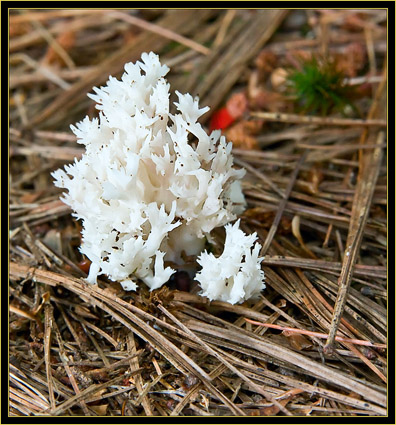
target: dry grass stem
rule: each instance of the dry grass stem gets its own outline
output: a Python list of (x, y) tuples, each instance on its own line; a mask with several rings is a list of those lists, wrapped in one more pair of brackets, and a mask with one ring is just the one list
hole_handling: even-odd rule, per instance
[(325, 125), (348, 126), (363, 126), (372, 127), (370, 126), (387, 127), (387, 121), (382, 119), (350, 119), (338, 118), (326, 117), (304, 116), (293, 114), (276, 113), (264, 112), (252, 112), (251, 115), (252, 117), (266, 120), (271, 121), (277, 121), (291, 123), (301, 123), (310, 124)]
[[(66, 417), (106, 416), (159, 417), (171, 416), (192, 417), (250, 416), (379, 417), (389, 416), (388, 351), (388, 245), (387, 54), (387, 15), (385, 9), (304, 10), (258, 9), (13, 9), (9, 10), (9, 322), (9, 416)], [(183, 258), (176, 270), (190, 270), (189, 291), (181, 290), (177, 277), (152, 292), (140, 280), (136, 291), (124, 291), (121, 285), (100, 274), (97, 286), (86, 283), (90, 262), (80, 251), (83, 224), (72, 216), (72, 211), (60, 200), (61, 190), (54, 186), (51, 172), (81, 157), (85, 149), (70, 130), (71, 124), (100, 114), (86, 94), (122, 73), (125, 63), (140, 60), (142, 52), (155, 52), (170, 69), (167, 78), (173, 90), (199, 96), (199, 105), (211, 108), (200, 120), (205, 130), (218, 127), (232, 143), (235, 167), (247, 169), (241, 185), (247, 204), (239, 218), (241, 229), (248, 234), (256, 233), (260, 245), (266, 289), (256, 298), (236, 305), (203, 297), (193, 275), (199, 268), (196, 257)], [(339, 92), (328, 88), (313, 99), (319, 107), (310, 109), (306, 92), (293, 92), (290, 74), (303, 71), (305, 62), (324, 55), (339, 74), (339, 82), (349, 97), (340, 101)], [(214, 228), (205, 248), (217, 256), (223, 251), (224, 230)], [(176, 98), (172, 93), (169, 104), (173, 114)], [(241, 100), (234, 111), (235, 99)]]
[[(306, 334), (304, 335), (314, 336), (318, 338), (328, 338), (328, 335), (321, 333), (304, 330), (276, 325), (268, 323), (264, 323), (255, 321), (245, 318), (247, 322), (260, 326), (264, 326), (269, 328), (281, 330), (286, 333), (290, 332), (293, 333)], [(351, 344), (362, 345), (374, 347), (379, 348), (385, 348), (388, 346), (385, 344), (378, 344), (367, 341), (345, 338), (336, 335), (335, 340), (338, 341), (347, 342)]]

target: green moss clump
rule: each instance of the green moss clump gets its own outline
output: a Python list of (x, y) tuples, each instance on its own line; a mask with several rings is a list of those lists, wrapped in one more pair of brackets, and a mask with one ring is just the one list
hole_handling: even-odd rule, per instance
[(337, 70), (335, 63), (329, 59), (319, 59), (314, 57), (309, 60), (302, 63), (300, 69), (289, 72), (288, 81), (289, 94), (295, 99), (296, 110), (306, 113), (318, 114), (326, 116), (333, 112), (345, 113), (345, 107), (350, 106), (354, 112), (358, 111), (351, 101), (354, 95), (354, 88), (345, 84), (345, 75)]

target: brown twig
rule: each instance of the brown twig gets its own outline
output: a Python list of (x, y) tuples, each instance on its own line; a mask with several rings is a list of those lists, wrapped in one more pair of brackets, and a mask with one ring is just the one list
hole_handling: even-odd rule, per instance
[(380, 119), (350, 119), (327, 117), (305, 116), (298, 115), (292, 114), (278, 113), (266, 112), (251, 112), (250, 115), (255, 118), (262, 119), (269, 121), (274, 121), (292, 123), (299, 123), (323, 125), (353, 126), (359, 126), (370, 127), (375, 126), (382, 127), (386, 127), (388, 121)]
[[(248, 322), (260, 326), (265, 326), (265, 327), (284, 331), (288, 332), (301, 334), (305, 335), (314, 336), (318, 338), (326, 339), (328, 338), (328, 334), (293, 328), (267, 323), (258, 322), (247, 318), (244, 319)], [(348, 338), (337, 336), (336, 335), (335, 340), (345, 342), (352, 344), (368, 346), (378, 348), (387, 348), (387, 344), (373, 343), (369, 341)]]
[(48, 390), (49, 394), (49, 398), (51, 409), (55, 409), (56, 403), (54, 393), (54, 388), (52, 375), (50, 355), (51, 347), (51, 341), (52, 321), (53, 317), (52, 312), (53, 308), (50, 304), (46, 304), (44, 308), (45, 317), (44, 326), (44, 354), (46, 371)]
[[(352, 208), (352, 215), (350, 223), (347, 241), (347, 246), (344, 255), (341, 272), (339, 279), (339, 288), (328, 338), (325, 349), (330, 351), (336, 334), (348, 293), (348, 289), (352, 278), (354, 266), (356, 262), (363, 235), (364, 227), (367, 220), (371, 203), (373, 196), (382, 158), (382, 149), (377, 147), (369, 159), (365, 163), (364, 167), (360, 169), (360, 177)], [(377, 139), (377, 144), (382, 144), (384, 139), (384, 133), (380, 132)]]
[(175, 41), (200, 53), (207, 55), (210, 53), (210, 49), (198, 43), (164, 27), (151, 23), (134, 16), (119, 11), (111, 10), (107, 12), (109, 16), (119, 19), (137, 26), (145, 30), (147, 30), (157, 34), (165, 38)]
[[(332, 262), (315, 259), (299, 258), (280, 256), (270, 256), (266, 255), (263, 260), (262, 264), (268, 265), (292, 267), (298, 267), (304, 269), (338, 272), (341, 270), (342, 263), (336, 262)], [(370, 266), (362, 264), (356, 264), (354, 270), (354, 276), (386, 278), (387, 276), (387, 271), (386, 267), (378, 266)]]

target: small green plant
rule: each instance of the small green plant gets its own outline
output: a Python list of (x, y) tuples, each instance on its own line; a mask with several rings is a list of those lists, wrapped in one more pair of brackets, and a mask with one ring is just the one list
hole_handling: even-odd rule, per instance
[(333, 60), (313, 57), (309, 60), (302, 63), (300, 69), (291, 71), (288, 77), (289, 93), (295, 100), (297, 109), (306, 113), (321, 114), (323, 117), (335, 111), (345, 114), (345, 106), (349, 106), (356, 112), (356, 108), (351, 102), (353, 95), (353, 88), (344, 83), (345, 76), (337, 70)]

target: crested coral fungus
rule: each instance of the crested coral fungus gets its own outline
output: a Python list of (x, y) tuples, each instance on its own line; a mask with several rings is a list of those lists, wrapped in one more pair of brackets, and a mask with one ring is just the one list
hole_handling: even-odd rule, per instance
[(218, 130), (208, 134), (196, 120), (209, 109), (198, 107), (198, 100), (189, 95), (177, 92), (176, 114), (171, 114), (169, 108), (169, 85), (164, 77), (170, 69), (161, 64), (157, 55), (152, 53), (143, 53), (141, 62), (126, 64), (121, 80), (110, 77), (106, 86), (94, 89), (95, 93), (88, 96), (98, 103), (99, 117), (91, 120), (87, 117), (72, 128), (79, 143), (85, 145), (86, 150), (81, 159), (54, 172), (55, 185), (68, 191), (63, 194), (63, 201), (74, 210), (74, 216), (82, 221), (82, 244), (79, 250), (92, 262), (87, 280), (95, 284), (98, 274), (104, 274), (114, 281), (119, 281), (125, 290), (136, 290), (136, 278), (140, 279), (152, 289), (160, 288), (175, 271), (170, 267), (165, 267), (164, 260), (178, 262), (182, 251), (189, 255), (196, 255), (202, 251), (206, 236), (216, 227), (222, 226), (235, 219), (244, 209), (245, 202), (240, 183), (245, 171), (233, 167), (232, 146)]

